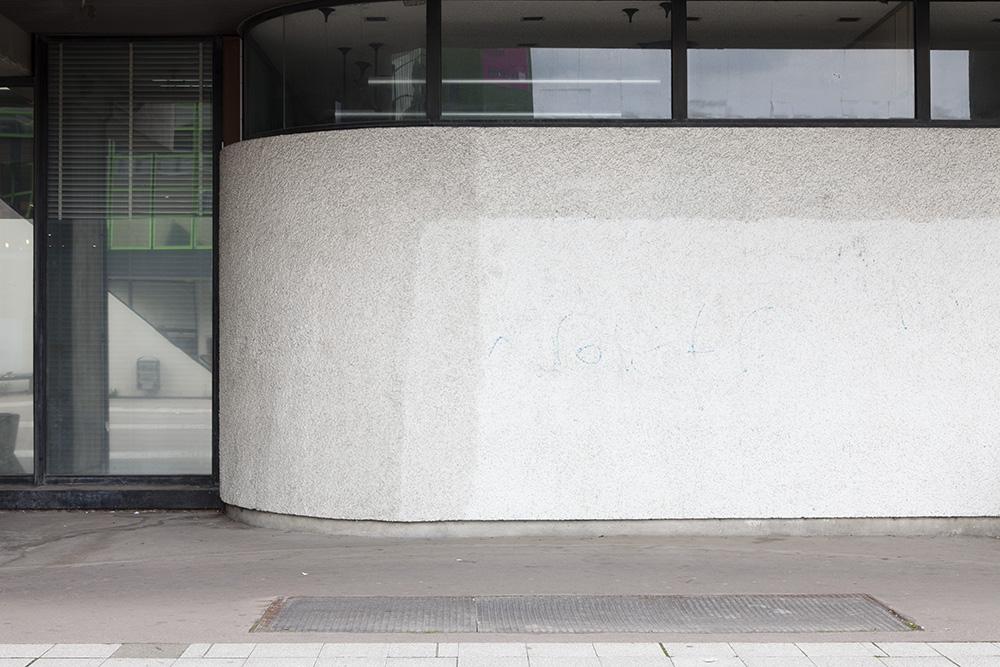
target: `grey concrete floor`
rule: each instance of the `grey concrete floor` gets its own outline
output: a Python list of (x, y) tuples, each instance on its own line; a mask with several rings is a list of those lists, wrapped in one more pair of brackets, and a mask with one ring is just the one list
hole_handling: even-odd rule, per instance
[(303, 595), (694, 594), (779, 593), (868, 593), (923, 626), (920, 632), (793, 635), (575, 635), (571, 636), (421, 635), (420, 641), (772, 641), (1000, 641), (1000, 540), (979, 537), (597, 538), (507, 538), (429, 541), (349, 538), (251, 528), (212, 512), (0, 512), (0, 642), (27, 642), (414, 641), (413, 636), (249, 633), (251, 626), (275, 597)]

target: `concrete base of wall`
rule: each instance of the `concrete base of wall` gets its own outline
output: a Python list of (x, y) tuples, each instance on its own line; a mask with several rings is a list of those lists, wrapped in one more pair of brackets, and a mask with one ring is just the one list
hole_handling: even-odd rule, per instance
[(267, 512), (226, 505), (226, 513), (232, 519), (257, 527), (345, 536), (380, 538), (427, 539), (503, 537), (582, 537), (615, 536), (716, 537), (784, 536), (958, 536), (1000, 537), (1000, 517), (827, 518), (717, 519), (607, 520), (390, 522), (329, 519)]

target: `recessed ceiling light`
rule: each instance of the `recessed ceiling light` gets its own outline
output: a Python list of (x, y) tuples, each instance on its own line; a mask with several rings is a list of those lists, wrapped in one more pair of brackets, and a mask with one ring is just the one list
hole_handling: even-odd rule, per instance
[(851, 23), (860, 21), (860, 17), (846, 16), (848, 17), (840, 17), (836, 20), (839, 22)]
[(543, 16), (523, 16), (521, 21), (529, 21), (534, 22), (541, 21), (545, 20)]
[(381, 16), (366, 16), (364, 21), (371, 22), (387, 22), (387, 17)]
[(687, 21), (697, 21), (701, 20), (701, 17), (699, 16), (688, 16), (687, 19)]
[(994, 18), (990, 21), (996, 23), (1000, 23), (1000, 18)]

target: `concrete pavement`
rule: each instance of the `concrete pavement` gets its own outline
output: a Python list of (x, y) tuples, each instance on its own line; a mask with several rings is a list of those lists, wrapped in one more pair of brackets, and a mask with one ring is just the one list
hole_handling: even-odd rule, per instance
[(895, 633), (702, 635), (682, 636), (645, 634), (546, 636), (420, 635), (420, 642), (780, 642), (1000, 642), (1000, 540), (980, 537), (643, 538), (505, 538), (432, 541), (348, 538), (251, 528), (213, 512), (2, 512), (0, 520), (0, 643), (234, 643), (413, 642), (414, 635), (342, 635), (249, 632), (273, 599), (288, 596), (385, 595), (648, 594), (689, 595), (752, 593), (867, 593), (922, 625), (923, 631)]

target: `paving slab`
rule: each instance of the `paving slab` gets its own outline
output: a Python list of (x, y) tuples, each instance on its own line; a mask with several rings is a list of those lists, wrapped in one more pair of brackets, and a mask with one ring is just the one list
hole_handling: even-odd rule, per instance
[(942, 654), (925, 642), (878, 642), (877, 647), (888, 656), (895, 657), (928, 657), (941, 656)]
[(808, 658), (800, 653), (800, 656), (740, 656), (746, 667), (814, 667), (815, 664)]
[(0, 644), (0, 658), (35, 658), (41, 656), (52, 647), (52, 644)]
[[(943, 642), (941, 643), (932, 643), (930, 646), (944, 656), (951, 658), (958, 658), (972, 656), (1000, 656), (1000, 645), (989, 643), (955, 642)], [(1000, 591), (997, 592), (998, 596), (1000, 596)]]
[(730, 644), (731, 648), (742, 657), (804, 657), (803, 651), (793, 643), (754, 643), (736, 642)]

